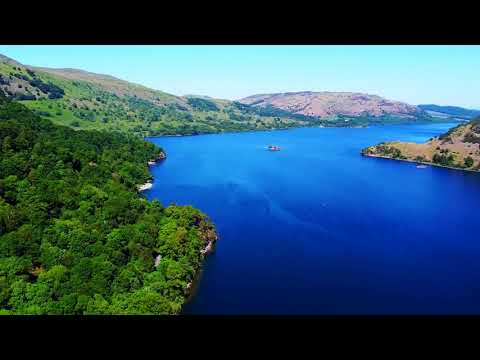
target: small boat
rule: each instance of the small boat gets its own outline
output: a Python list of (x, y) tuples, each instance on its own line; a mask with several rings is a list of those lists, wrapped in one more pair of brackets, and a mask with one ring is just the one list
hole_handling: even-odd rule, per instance
[(427, 166), (425, 165), (417, 165), (416, 168), (421, 169), (427, 168)]
[(280, 151), (280, 147), (275, 145), (269, 145), (268, 148), (269, 151)]

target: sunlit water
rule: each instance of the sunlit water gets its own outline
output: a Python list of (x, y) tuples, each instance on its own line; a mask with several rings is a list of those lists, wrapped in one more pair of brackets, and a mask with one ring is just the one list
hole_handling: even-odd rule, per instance
[[(480, 174), (432, 167), (420, 170), (412, 163), (361, 157), (360, 149), (382, 141), (399, 140), (422, 142), (456, 124), (382, 126), (367, 128), (319, 128), (182, 137), (153, 138), (149, 140), (165, 148), (169, 158), (151, 169), (155, 179), (153, 188), (145, 194), (150, 199), (157, 198), (163, 203), (191, 204), (208, 214), (216, 225), (220, 237), (215, 252), (206, 260), (196, 293), (184, 309), (185, 314), (385, 314), (426, 313), (441, 314), (480, 313), (480, 231), (479, 224)], [(272, 153), (264, 148), (270, 144), (281, 145), (282, 151)]]

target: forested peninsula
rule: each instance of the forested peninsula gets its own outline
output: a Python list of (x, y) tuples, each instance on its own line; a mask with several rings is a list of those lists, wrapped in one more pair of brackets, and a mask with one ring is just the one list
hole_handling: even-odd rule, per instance
[(37, 115), (23, 105), (8, 99), (0, 93), (0, 314), (175, 314), (181, 311), (191, 283), (201, 266), (206, 249), (210, 249), (217, 239), (215, 228), (207, 216), (190, 206), (162, 206), (158, 200), (149, 202), (137, 192), (137, 186), (149, 180), (148, 162), (161, 156), (163, 150), (128, 133), (78, 130), (55, 124)]

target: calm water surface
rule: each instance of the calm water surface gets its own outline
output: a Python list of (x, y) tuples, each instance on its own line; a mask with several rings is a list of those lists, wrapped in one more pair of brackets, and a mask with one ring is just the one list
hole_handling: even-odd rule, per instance
[[(185, 314), (445, 314), (480, 313), (480, 231), (478, 218), (480, 207), (480, 174), (430, 167), (418, 170), (414, 164), (359, 156), (362, 147), (389, 140), (424, 141), (456, 124), (382, 126), (367, 128), (320, 128), (183, 137), (153, 138), (149, 140), (165, 148), (169, 159), (151, 169), (155, 178), (153, 188), (145, 194), (150, 199), (158, 198), (162, 203), (192, 204), (208, 214), (216, 224), (220, 238), (215, 251), (206, 261), (197, 292), (184, 309)], [(281, 145), (282, 152), (269, 152), (264, 148), (269, 144)]]

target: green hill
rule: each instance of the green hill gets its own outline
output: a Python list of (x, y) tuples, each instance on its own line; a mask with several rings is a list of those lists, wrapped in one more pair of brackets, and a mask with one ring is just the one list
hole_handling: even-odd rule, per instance
[(111, 76), (91, 73), (74, 69), (54, 69), (25, 66), (0, 54), (0, 89), (9, 99), (19, 101), (42, 117), (50, 119), (55, 123), (69, 126), (75, 128), (129, 131), (143, 136), (154, 135), (165, 135), (214, 133), (228, 131), (240, 131), (284, 128), (307, 125), (308, 121), (303, 121), (285, 116), (274, 116), (258, 114), (254, 109), (240, 108), (230, 101), (198, 96), (180, 97), (115, 78)]

